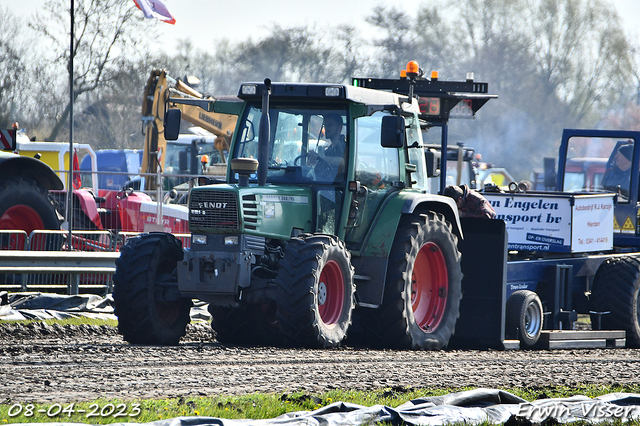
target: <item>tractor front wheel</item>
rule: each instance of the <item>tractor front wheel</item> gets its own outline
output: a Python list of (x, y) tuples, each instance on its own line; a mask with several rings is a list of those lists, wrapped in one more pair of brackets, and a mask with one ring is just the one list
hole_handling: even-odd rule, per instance
[(183, 252), (180, 241), (171, 234), (159, 233), (150, 233), (131, 239), (122, 247), (120, 256), (116, 261), (116, 271), (114, 275), (114, 290), (113, 294), (115, 314), (118, 318), (118, 330), (125, 340), (134, 344), (177, 345), (180, 339), (186, 332), (186, 327), (190, 320), (191, 299), (179, 297), (177, 291), (177, 279), (176, 272), (177, 262), (182, 260)]
[(351, 318), (354, 307), (354, 297), (355, 287), (353, 278), (354, 272), (350, 259), (350, 254), (343, 241), (334, 236), (305, 234), (291, 239), (284, 251), (284, 256), (280, 261), (277, 279), (277, 308), (276, 317), (282, 334), (292, 343), (297, 346), (326, 348), (339, 346), (344, 339), (351, 322)]

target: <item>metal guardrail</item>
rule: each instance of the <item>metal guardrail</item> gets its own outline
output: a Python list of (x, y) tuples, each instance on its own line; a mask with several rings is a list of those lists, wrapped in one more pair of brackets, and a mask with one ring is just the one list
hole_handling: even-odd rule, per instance
[[(107, 294), (113, 291), (113, 282), (112, 277), (115, 271), (115, 261), (119, 256), (119, 249), (127, 240), (141, 234), (137, 232), (74, 231), (72, 238), (72, 251), (67, 251), (67, 231), (37, 230), (27, 236), (24, 231), (14, 230), (0, 230), (0, 290), (9, 291), (36, 291), (56, 293), (77, 294), (82, 290), (87, 293)], [(189, 248), (191, 233), (173, 235), (180, 240), (185, 248)]]
[[(34, 283), (34, 275), (47, 274), (64, 277), (58, 284), (35, 284), (40, 289), (58, 289), (66, 287), (68, 294), (78, 294), (81, 285), (95, 289), (102, 289), (107, 293), (112, 292), (112, 276), (115, 272), (115, 260), (120, 256), (120, 252), (84, 252), (50, 251), (0, 250), (0, 277), (4, 275), (21, 275), (18, 284), (13, 279), (13, 284), (5, 285), (0, 284), (0, 288), (15, 287), (19, 286), (21, 291), (27, 291), (29, 286)], [(91, 282), (87, 283), (82, 277), (89, 277)]]

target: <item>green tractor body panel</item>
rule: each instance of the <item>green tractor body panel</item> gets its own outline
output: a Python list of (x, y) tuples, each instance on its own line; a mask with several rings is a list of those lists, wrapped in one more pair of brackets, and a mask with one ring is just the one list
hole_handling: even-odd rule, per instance
[(189, 225), (191, 233), (218, 234), (233, 234), (244, 233), (269, 238), (288, 240), (291, 236), (294, 229), (298, 232), (313, 232), (311, 219), (314, 215), (311, 188), (285, 186), (241, 187), (237, 185), (220, 184), (211, 186), (197, 187), (191, 190), (189, 207), (190, 217)]
[(457, 208), (452, 200), (446, 199), (436, 195), (426, 194), (421, 191), (408, 190), (395, 193), (386, 199), (379, 212), (372, 220), (372, 224), (361, 245), (361, 250), (356, 251), (358, 256), (387, 258), (395, 236), (399, 221), (403, 214), (411, 214), (417, 212), (435, 211), (444, 215), (451, 224), (455, 234), (461, 237), (461, 229), (457, 214)]

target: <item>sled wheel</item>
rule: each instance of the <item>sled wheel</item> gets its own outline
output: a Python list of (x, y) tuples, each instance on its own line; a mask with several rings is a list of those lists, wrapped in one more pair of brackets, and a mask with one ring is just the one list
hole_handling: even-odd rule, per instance
[(281, 260), (276, 281), (278, 287), (276, 304), (277, 308), (276, 316), (281, 332), (289, 342), (296, 346), (313, 347), (337, 347), (344, 339), (351, 322), (351, 317), (354, 306), (354, 293), (353, 268), (350, 261), (350, 254), (344, 243), (335, 236), (303, 234), (290, 240), (284, 251), (284, 256)]
[(457, 248), (457, 237), (452, 233), (451, 228), (442, 215), (430, 213), (425, 215), (413, 215), (401, 219), (390, 253), (382, 305), (379, 309), (361, 309), (360, 317), (365, 339), (373, 346), (379, 347), (425, 349), (443, 349), (453, 334), (459, 314), (462, 275), (459, 252)]
[(528, 290), (518, 290), (509, 297), (506, 308), (506, 323), (505, 327), (507, 337), (519, 340), (524, 346), (529, 348), (534, 346), (538, 342), (543, 326), (543, 313), (541, 300), (536, 293)]
[(180, 241), (171, 234), (159, 233), (151, 233), (130, 239), (121, 250), (121, 255), (116, 261), (116, 271), (114, 275), (114, 301), (115, 313), (118, 318), (118, 330), (125, 340), (134, 344), (147, 344), (176, 345), (181, 337), (185, 335), (187, 325), (190, 321), (190, 310), (192, 303), (190, 299), (178, 297), (176, 270), (177, 262), (182, 260), (183, 254)]
[[(626, 347), (640, 348), (640, 303), (639, 299), (640, 281), (640, 259), (629, 256), (608, 259), (601, 264), (595, 275), (590, 300), (590, 310), (597, 312), (610, 312), (601, 316), (601, 324), (603, 330), (626, 330)], [(592, 322), (595, 320), (594, 315), (592, 315)]]

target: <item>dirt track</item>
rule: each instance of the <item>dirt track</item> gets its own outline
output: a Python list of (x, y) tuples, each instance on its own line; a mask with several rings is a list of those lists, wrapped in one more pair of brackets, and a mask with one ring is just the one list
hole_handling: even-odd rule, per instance
[(623, 349), (559, 351), (446, 351), (430, 352), (365, 350), (347, 347), (335, 350), (304, 350), (223, 346), (214, 341), (207, 325), (191, 325), (184, 341), (177, 347), (132, 346), (124, 342), (113, 328), (84, 326), (49, 327), (38, 324), (28, 326), (0, 324), (0, 403), (35, 402), (77, 402), (102, 397), (129, 400), (137, 398), (159, 398), (190, 395), (241, 394), (256, 392), (290, 392), (298, 390), (321, 392), (336, 388), (366, 390), (395, 387), (457, 387), (468, 386), (494, 388), (574, 385), (579, 383), (638, 384), (640, 375), (640, 350)]

